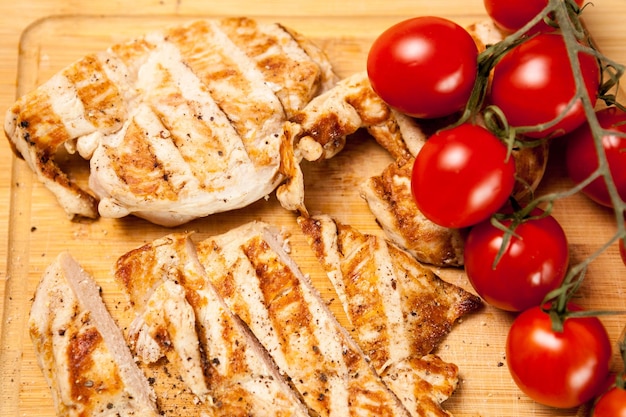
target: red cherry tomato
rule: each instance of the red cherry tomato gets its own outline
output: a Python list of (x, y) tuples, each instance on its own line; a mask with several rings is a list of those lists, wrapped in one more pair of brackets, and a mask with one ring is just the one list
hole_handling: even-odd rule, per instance
[(477, 47), (472, 37), (464, 28), (449, 20), (437, 17), (426, 16), (409, 19), (396, 24), (385, 31), (374, 41), (367, 58), (367, 70), (371, 84), (375, 92), (390, 106), (399, 111), (418, 118), (434, 118), (450, 115), (462, 109), (467, 103), (477, 76)]
[(592, 417), (626, 417), (626, 390), (623, 388), (613, 387), (599, 398), (594, 408)]
[(444, 227), (459, 228), (473, 225), (489, 217), (505, 203), (512, 192), (515, 181), (515, 165), (512, 158), (507, 159), (507, 150), (505, 145), (489, 131), (479, 126), (468, 124), (464, 124), (457, 127), (440, 131), (428, 139), (416, 157), (412, 173), (411, 185), (413, 196), (418, 208), (428, 219)]
[[(515, 382), (521, 390), (534, 400), (544, 405), (561, 408), (576, 407), (590, 400), (605, 388), (608, 376), (611, 357), (611, 341), (601, 321), (597, 317), (573, 318), (565, 319), (563, 332), (558, 333), (553, 330), (550, 315), (538, 306), (524, 311), (514, 320), (510, 328), (506, 343), (506, 355), (508, 367)], [(580, 307), (570, 304), (570, 310), (580, 310)]]
[[(510, 311), (521, 311), (541, 304), (547, 293), (559, 287), (562, 283), (566, 273), (569, 261), (569, 249), (565, 233), (556, 219), (550, 215), (539, 217), (544, 211), (537, 209), (532, 212), (533, 218), (526, 220), (515, 228), (514, 233), (507, 245), (505, 251), (494, 267), (494, 263), (502, 245), (504, 232), (490, 223), (489, 219), (480, 223), (470, 229), (464, 249), (465, 269), (468, 277), (475, 290), (488, 303), (498, 308)], [(502, 223), (509, 228), (512, 224), (512, 220), (507, 220)]]
[[(519, 45), (507, 53), (495, 66), (490, 94), (492, 102), (502, 110), (511, 126), (516, 127), (528, 127), (551, 122), (561, 115), (575, 96), (576, 90), (575, 82), (563, 38), (560, 34), (540, 34)], [(535, 138), (545, 137), (549, 135), (557, 136), (570, 132), (585, 122), (586, 117), (581, 100), (578, 100), (557, 124), (549, 128), (528, 133), (527, 136)], [(586, 89), (593, 104), (595, 104), (599, 82), (599, 67), (595, 57), (588, 54), (578, 53)]]
[[(593, 135), (587, 123), (568, 135), (566, 149), (566, 166), (569, 177), (576, 183), (580, 183), (595, 171), (599, 165)], [(626, 200), (626, 137), (620, 137), (614, 134), (608, 134), (602, 137), (602, 143), (613, 181), (621, 198)], [(626, 112), (615, 107), (611, 107), (595, 112), (601, 127), (610, 131), (626, 133)], [(596, 202), (607, 207), (613, 207), (610, 198), (604, 178), (598, 178), (583, 189), (583, 193)]]
[[(548, 0), (484, 0), (484, 5), (487, 13), (497, 26), (504, 31), (511, 33), (519, 30), (539, 14), (548, 4)], [(532, 33), (543, 32), (554, 30), (554, 28), (542, 21), (530, 31)], [(577, 6), (582, 6), (583, 0), (576, 0)]]

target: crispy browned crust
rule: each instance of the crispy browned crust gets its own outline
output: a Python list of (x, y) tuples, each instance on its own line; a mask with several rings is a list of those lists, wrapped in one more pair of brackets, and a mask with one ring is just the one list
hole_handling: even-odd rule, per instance
[[(137, 314), (141, 316), (148, 307), (153, 308), (148, 314), (143, 316), (148, 323), (151, 335), (169, 361), (171, 367), (180, 374), (185, 382), (190, 381), (183, 375), (189, 375), (184, 362), (196, 364), (195, 373), (199, 372), (200, 381), (194, 381), (193, 387), (203, 392), (194, 392), (203, 404), (198, 406), (206, 413), (210, 411), (212, 416), (236, 417), (272, 415), (278, 417), (301, 417), (308, 414), (300, 399), (279, 373), (269, 356), (238, 318), (227, 308), (208, 279), (196, 256), (195, 247), (186, 233), (168, 235), (128, 252), (118, 259), (114, 276), (127, 292)], [(180, 287), (183, 293), (182, 300), (174, 296), (174, 291), (169, 290), (162, 293), (168, 301), (179, 301), (175, 307), (171, 307), (171, 303), (161, 304), (153, 292), (167, 284)], [(175, 314), (188, 305), (195, 312), (190, 318), (191, 322), (173, 325), (168, 318), (168, 314)], [(193, 329), (190, 339), (177, 338), (183, 325)], [(201, 352), (198, 356), (180, 357), (178, 351), (183, 348)], [(269, 399), (259, 387), (259, 383), (272, 393)]]
[(367, 130), (377, 142), (396, 158), (410, 156), (410, 152), (400, 127), (400, 119), (405, 120), (404, 116), (392, 110), (373, 90), (366, 73), (360, 72), (341, 80), (333, 89), (315, 98), (303, 109), (295, 114), (290, 120), (302, 126), (302, 131), (299, 136), (315, 142), (325, 150), (320, 158), (327, 159), (333, 156), (344, 148), (347, 137), (362, 128)]
[[(464, 315), (478, 310), (482, 305), (480, 298), (457, 286), (443, 280), (428, 268), (422, 265), (407, 252), (388, 242), (374, 235), (362, 234), (350, 226), (336, 222), (336, 250), (339, 255), (341, 279), (348, 302), (346, 313), (356, 329), (373, 327), (382, 330), (389, 325), (385, 322), (387, 301), (374, 291), (378, 281), (386, 278), (380, 276), (379, 264), (375, 260), (375, 249), (383, 245), (388, 252), (395, 270), (393, 275), (398, 281), (391, 284), (399, 292), (402, 303), (402, 315), (411, 330), (405, 334), (412, 346), (412, 356), (420, 357), (432, 352), (450, 331), (457, 320)], [(322, 223), (314, 217), (299, 217), (298, 221), (308, 241), (327, 273), (337, 272), (328, 261), (333, 255)], [(380, 346), (390, 343), (383, 332), (380, 339), (366, 342), (367, 346), (362, 346), (365, 352), (372, 358), (372, 362), (382, 364), (388, 360), (388, 351)]]
[(363, 412), (369, 415), (406, 416), (406, 411), (370, 366), (362, 352), (346, 330), (336, 320), (312, 285), (282, 249), (282, 242), (274, 230), (261, 223), (253, 223), (198, 243), (199, 257), (213, 283), (229, 306), (249, 327), (274, 358), (284, 374), (288, 375), (310, 409), (316, 414), (330, 416), (339, 416)]
[(441, 404), (455, 391), (458, 381), (458, 366), (448, 363), (432, 353), (461, 317), (477, 310), (483, 304), (479, 298), (457, 286), (444, 281), (405, 251), (380, 237), (361, 233), (349, 225), (341, 224), (325, 214), (313, 217), (299, 217), (298, 222), (312, 249), (333, 285), (349, 320), (354, 329), (353, 333), (362, 350), (369, 356), (372, 365), (413, 416), (450, 416)]

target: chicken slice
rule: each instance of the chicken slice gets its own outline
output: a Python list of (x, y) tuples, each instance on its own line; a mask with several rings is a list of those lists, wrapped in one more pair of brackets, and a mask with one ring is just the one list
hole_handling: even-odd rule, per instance
[(407, 412), (370, 366), (359, 347), (332, 314), (316, 290), (285, 251), (284, 242), (276, 230), (263, 222), (252, 222), (234, 229), (224, 234), (212, 237), (197, 243), (199, 257), (210, 279), (233, 312), (243, 320), (274, 359), (279, 368), (290, 380), (314, 414), (320, 416), (368, 416), (372, 415), (407, 416)]
[(144, 360), (151, 362), (165, 356), (178, 370), (183, 379), (214, 416), (250, 416), (303, 417), (308, 415), (308, 411), (299, 398), (280, 374), (268, 354), (240, 320), (232, 314), (211, 284), (197, 258), (194, 245), (187, 234), (171, 234), (124, 254), (117, 262), (115, 276), (125, 289), (138, 316), (133, 337), (135, 349)]
[(440, 416), (447, 415), (440, 405), (455, 389), (457, 382), (457, 366), (446, 363), (432, 353), (460, 317), (477, 310), (482, 304), (478, 297), (454, 285), (444, 281), (414, 259), (411, 255), (378, 236), (362, 234), (350, 226), (339, 223), (326, 214), (314, 217), (299, 217), (298, 222), (314, 252), (332, 282), (348, 318), (355, 329), (355, 337), (360, 346), (370, 359), (372, 365), (388, 385), (398, 396), (414, 416)]
[(132, 329), (128, 336), (131, 342), (131, 346), (138, 357), (146, 363), (154, 363), (164, 355), (172, 365), (178, 369), (184, 382), (187, 386), (201, 401), (205, 402), (209, 399), (210, 391), (204, 376), (203, 358), (196, 328), (196, 317), (193, 309), (186, 299), (185, 291), (180, 284), (167, 280), (156, 287), (144, 307), (143, 313), (133, 323)]
[(100, 289), (91, 276), (67, 253), (62, 253), (46, 270), (37, 288), (29, 317), (29, 332), (34, 345), (38, 363), (51, 389), (57, 416), (135, 416), (156, 417), (160, 415), (157, 409), (155, 395), (147, 380), (135, 363), (121, 332), (108, 312), (100, 296)]

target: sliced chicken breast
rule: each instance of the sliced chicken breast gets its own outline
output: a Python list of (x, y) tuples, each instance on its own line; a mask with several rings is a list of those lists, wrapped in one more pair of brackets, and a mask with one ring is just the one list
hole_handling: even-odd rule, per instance
[(62, 253), (46, 270), (36, 291), (29, 318), (29, 329), (39, 364), (51, 389), (57, 416), (131, 416), (156, 417), (161, 414), (157, 411), (155, 394), (144, 375), (135, 363), (121, 331), (109, 314), (100, 296), (100, 289), (90, 275), (67, 253)]
[(312, 285), (285, 251), (285, 244), (276, 230), (263, 222), (253, 222), (198, 243), (199, 258), (212, 282), (231, 310), (243, 320), (274, 359), (279, 368), (291, 381), (313, 413), (320, 416), (405, 416), (409, 415), (398, 399), (385, 385), (369, 364), (365, 356), (346, 329), (341, 326)]
[(451, 395), (457, 384), (457, 366), (446, 363), (431, 353), (451, 330), (456, 321), (464, 315), (477, 310), (482, 304), (478, 297), (454, 285), (444, 281), (414, 259), (411, 255), (378, 236), (362, 234), (351, 226), (339, 223), (326, 214), (313, 217), (299, 217), (298, 222), (314, 252), (331, 280), (349, 320), (354, 327), (356, 340), (371, 360), (371, 364), (414, 416), (441, 416), (448, 415), (439, 404)]
[(362, 184), (359, 190), (361, 195), (367, 203), (371, 211), (389, 239), (408, 251), (419, 261), (428, 264), (447, 267), (462, 266), (464, 262), (464, 240), (467, 232), (462, 229), (453, 229), (440, 226), (427, 219), (421, 212), (417, 206), (412, 195), (411, 186), (411, 174), (413, 167), (414, 157), (406, 159), (400, 159), (390, 164), (380, 175), (374, 176)]
[(305, 417), (309, 412), (298, 396), (279, 372), (268, 354), (240, 320), (232, 314), (209, 281), (196, 256), (195, 247), (187, 234), (171, 234), (129, 252), (118, 258), (114, 275), (126, 291), (137, 315), (131, 336), (135, 353), (146, 363), (155, 362), (164, 356), (178, 372), (187, 386), (201, 401), (200, 407), (214, 416)]

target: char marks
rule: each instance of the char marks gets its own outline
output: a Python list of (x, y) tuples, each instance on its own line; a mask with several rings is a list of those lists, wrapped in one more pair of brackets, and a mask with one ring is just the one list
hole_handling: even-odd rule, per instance
[(194, 409), (199, 409), (202, 415), (237, 417), (306, 417), (309, 413), (298, 397), (280, 374), (268, 354), (236, 316), (232, 314), (209, 281), (196, 256), (195, 249), (187, 234), (170, 234), (129, 252), (119, 258), (116, 267), (116, 278), (123, 286), (134, 307), (137, 316), (130, 333), (133, 349), (146, 366), (165, 356), (169, 363), (199, 400)]
[(278, 233), (267, 224), (254, 222), (197, 243), (199, 258), (209, 277), (231, 310), (243, 320), (274, 359), (281, 372), (288, 375), (293, 385), (316, 416), (368, 415), (407, 416), (407, 412), (370, 366), (365, 356), (348, 333), (336, 320), (315, 289), (283, 249), (283, 243)]
[(337, 222), (328, 215), (318, 215), (314, 217), (299, 217), (298, 223), (333, 285), (350, 323), (354, 328), (354, 336), (360, 347), (370, 359), (373, 367), (414, 417), (450, 416), (440, 405), (457, 388), (457, 365), (447, 363), (432, 353), (460, 317), (478, 309), (482, 303), (479, 298), (463, 289), (442, 280), (431, 271), (423, 266), (408, 253), (380, 237), (361, 233), (351, 226)]
[[(288, 118), (336, 81), (325, 55), (308, 41), (276, 24), (267, 24), (244, 18), (231, 18), (220, 20), (202, 20), (152, 33), (88, 56), (67, 67), (37, 89), (19, 99), (6, 115), (5, 130), (16, 152), (24, 158), (42, 181), (56, 196), (68, 215), (118, 217), (132, 214), (166, 226), (172, 226), (214, 213), (240, 208), (265, 197), (286, 181), (277, 199), (289, 210), (303, 209), (303, 185), (299, 168), (300, 156), (293, 151), (295, 128)], [(55, 163), (56, 150), (63, 145), (90, 161), (89, 190), (79, 189)]]

